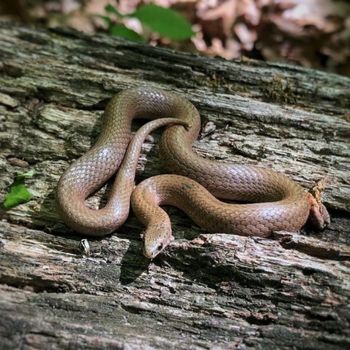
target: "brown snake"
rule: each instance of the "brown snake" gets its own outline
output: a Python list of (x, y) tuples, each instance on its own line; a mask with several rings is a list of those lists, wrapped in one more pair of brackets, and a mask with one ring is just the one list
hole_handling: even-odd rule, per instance
[[(103, 128), (97, 142), (89, 151), (70, 166), (62, 176), (57, 187), (58, 210), (65, 222), (78, 232), (92, 236), (102, 236), (112, 232), (124, 223), (128, 216), (130, 205), (130, 195), (133, 209), (136, 215), (147, 227), (144, 233), (144, 255), (152, 259), (172, 240), (171, 225), (168, 215), (159, 205), (173, 205), (183, 210), (201, 227), (211, 232), (220, 232), (267, 237), (277, 230), (297, 231), (304, 225), (310, 213), (319, 229), (329, 224), (329, 216), (325, 207), (299, 185), (283, 175), (270, 170), (257, 167), (220, 162), (205, 159), (192, 152), (192, 144), (198, 136), (200, 129), (200, 119), (198, 111), (188, 100), (176, 94), (150, 88), (141, 87), (124, 91), (112, 98), (105, 110)], [(183, 124), (173, 125), (164, 131), (160, 144), (161, 160), (169, 171), (180, 175), (163, 175), (152, 177), (144, 181), (134, 189), (134, 179), (138, 156), (145, 137), (155, 128), (170, 124)], [(97, 210), (90, 209), (85, 203), (85, 199), (104, 184), (118, 169), (118, 174), (111, 190), (108, 202), (104, 208)], [(155, 119), (140, 128), (131, 141), (131, 119), (139, 117)], [(260, 202), (247, 204), (229, 204), (218, 200), (214, 196), (225, 199), (248, 202)], [(174, 118), (157, 118), (165, 116)]]

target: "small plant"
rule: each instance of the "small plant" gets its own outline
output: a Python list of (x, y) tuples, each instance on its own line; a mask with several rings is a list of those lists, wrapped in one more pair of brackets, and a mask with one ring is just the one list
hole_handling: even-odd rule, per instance
[(25, 184), (25, 179), (32, 178), (34, 175), (34, 171), (32, 170), (25, 173), (21, 173), (17, 174), (13, 182), (10, 187), (8, 192), (3, 202), (3, 207), (6, 209), (10, 209), (22, 203), (26, 203), (32, 198), (32, 194), (28, 190)]
[[(151, 32), (156, 33), (161, 37), (170, 39), (174, 41), (180, 41), (188, 39), (195, 33), (192, 30), (191, 25), (183, 16), (174, 10), (162, 7), (152, 4), (143, 5), (136, 9), (133, 13), (127, 14), (121, 14), (114, 6), (109, 4), (105, 8), (107, 15), (105, 16), (101, 16), (107, 25), (110, 34), (120, 37), (135, 41), (146, 41), (148, 37), (147, 33)], [(143, 31), (142, 35), (130, 29), (123, 24), (123, 20), (130, 18), (138, 19), (143, 27)]]

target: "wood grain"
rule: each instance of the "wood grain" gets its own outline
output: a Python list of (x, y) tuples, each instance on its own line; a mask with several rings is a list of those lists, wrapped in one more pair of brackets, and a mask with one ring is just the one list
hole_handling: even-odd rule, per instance
[[(34, 196), (32, 201), (0, 214), (0, 348), (47, 349), (172, 349), (344, 349), (350, 347), (349, 277), (350, 175), (350, 78), (289, 65), (244, 60), (232, 62), (117, 40), (104, 35), (89, 36), (69, 30), (46, 30), (0, 22), (0, 200), (4, 196), (16, 173), (34, 168), (36, 175), (26, 183)], [(195, 147), (196, 151), (206, 157), (249, 164), (259, 164), (283, 172), (307, 188), (312, 188), (318, 180), (327, 180), (324, 201), (331, 212), (333, 220), (330, 228), (320, 233), (307, 229), (301, 234), (277, 233), (273, 239), (246, 238), (222, 234), (205, 234), (179, 211), (170, 208), (176, 239), (162, 256), (150, 263), (141, 254), (140, 226), (132, 215), (126, 224), (114, 235), (98, 240), (90, 240), (91, 254), (85, 257), (78, 246), (81, 238), (64, 226), (55, 211), (54, 190), (59, 177), (70, 162), (90, 148), (100, 128), (100, 117), (108, 99), (119, 90), (140, 85), (148, 85), (184, 94), (200, 111), (204, 126), (211, 122), (209, 132), (203, 132)], [(157, 134), (145, 143), (138, 170), (138, 180), (160, 173), (156, 149)], [(89, 201), (97, 207), (105, 197), (105, 188)]]

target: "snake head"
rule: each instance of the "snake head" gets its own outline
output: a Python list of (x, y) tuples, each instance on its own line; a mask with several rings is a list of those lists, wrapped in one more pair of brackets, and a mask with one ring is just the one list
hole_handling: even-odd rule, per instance
[(143, 246), (143, 252), (144, 256), (150, 259), (154, 259), (160, 252), (164, 250), (164, 248), (168, 246), (173, 239), (172, 233), (171, 226), (170, 222), (169, 222), (159, 224), (149, 225), (143, 234), (144, 245)]

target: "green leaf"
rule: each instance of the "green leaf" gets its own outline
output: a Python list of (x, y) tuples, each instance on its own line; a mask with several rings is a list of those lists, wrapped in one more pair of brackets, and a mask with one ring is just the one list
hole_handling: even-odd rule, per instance
[(109, 30), (112, 35), (120, 37), (134, 41), (144, 41), (143, 37), (136, 32), (130, 29), (123, 25), (112, 25)]
[(162, 36), (174, 40), (183, 40), (188, 39), (194, 34), (192, 30), (191, 25), (184, 17), (177, 12), (171, 9), (165, 8), (153, 4), (149, 4), (140, 6), (134, 13), (129, 15), (131, 17), (135, 17), (139, 19), (141, 23), (147, 26), (153, 31), (158, 33)]
[(125, 15), (124, 15), (117, 10), (113, 5), (109, 4), (105, 6), (105, 10), (108, 14), (109, 13), (116, 15), (116, 16), (122, 18), (127, 16)]
[(9, 209), (14, 207), (22, 203), (26, 203), (27, 202), (32, 198), (32, 194), (28, 191), (24, 183), (19, 183), (15, 184), (15, 183), (11, 185), (9, 193), (6, 195), (3, 204), (6, 209)]
[(22, 203), (26, 203), (32, 198), (32, 194), (29, 192), (24, 183), (25, 179), (33, 177), (35, 173), (33, 169), (25, 173), (21, 173), (17, 174), (14, 181), (11, 185), (9, 191), (5, 197), (4, 202), (3, 200), (3, 205), (5, 209), (9, 209), (14, 207)]

